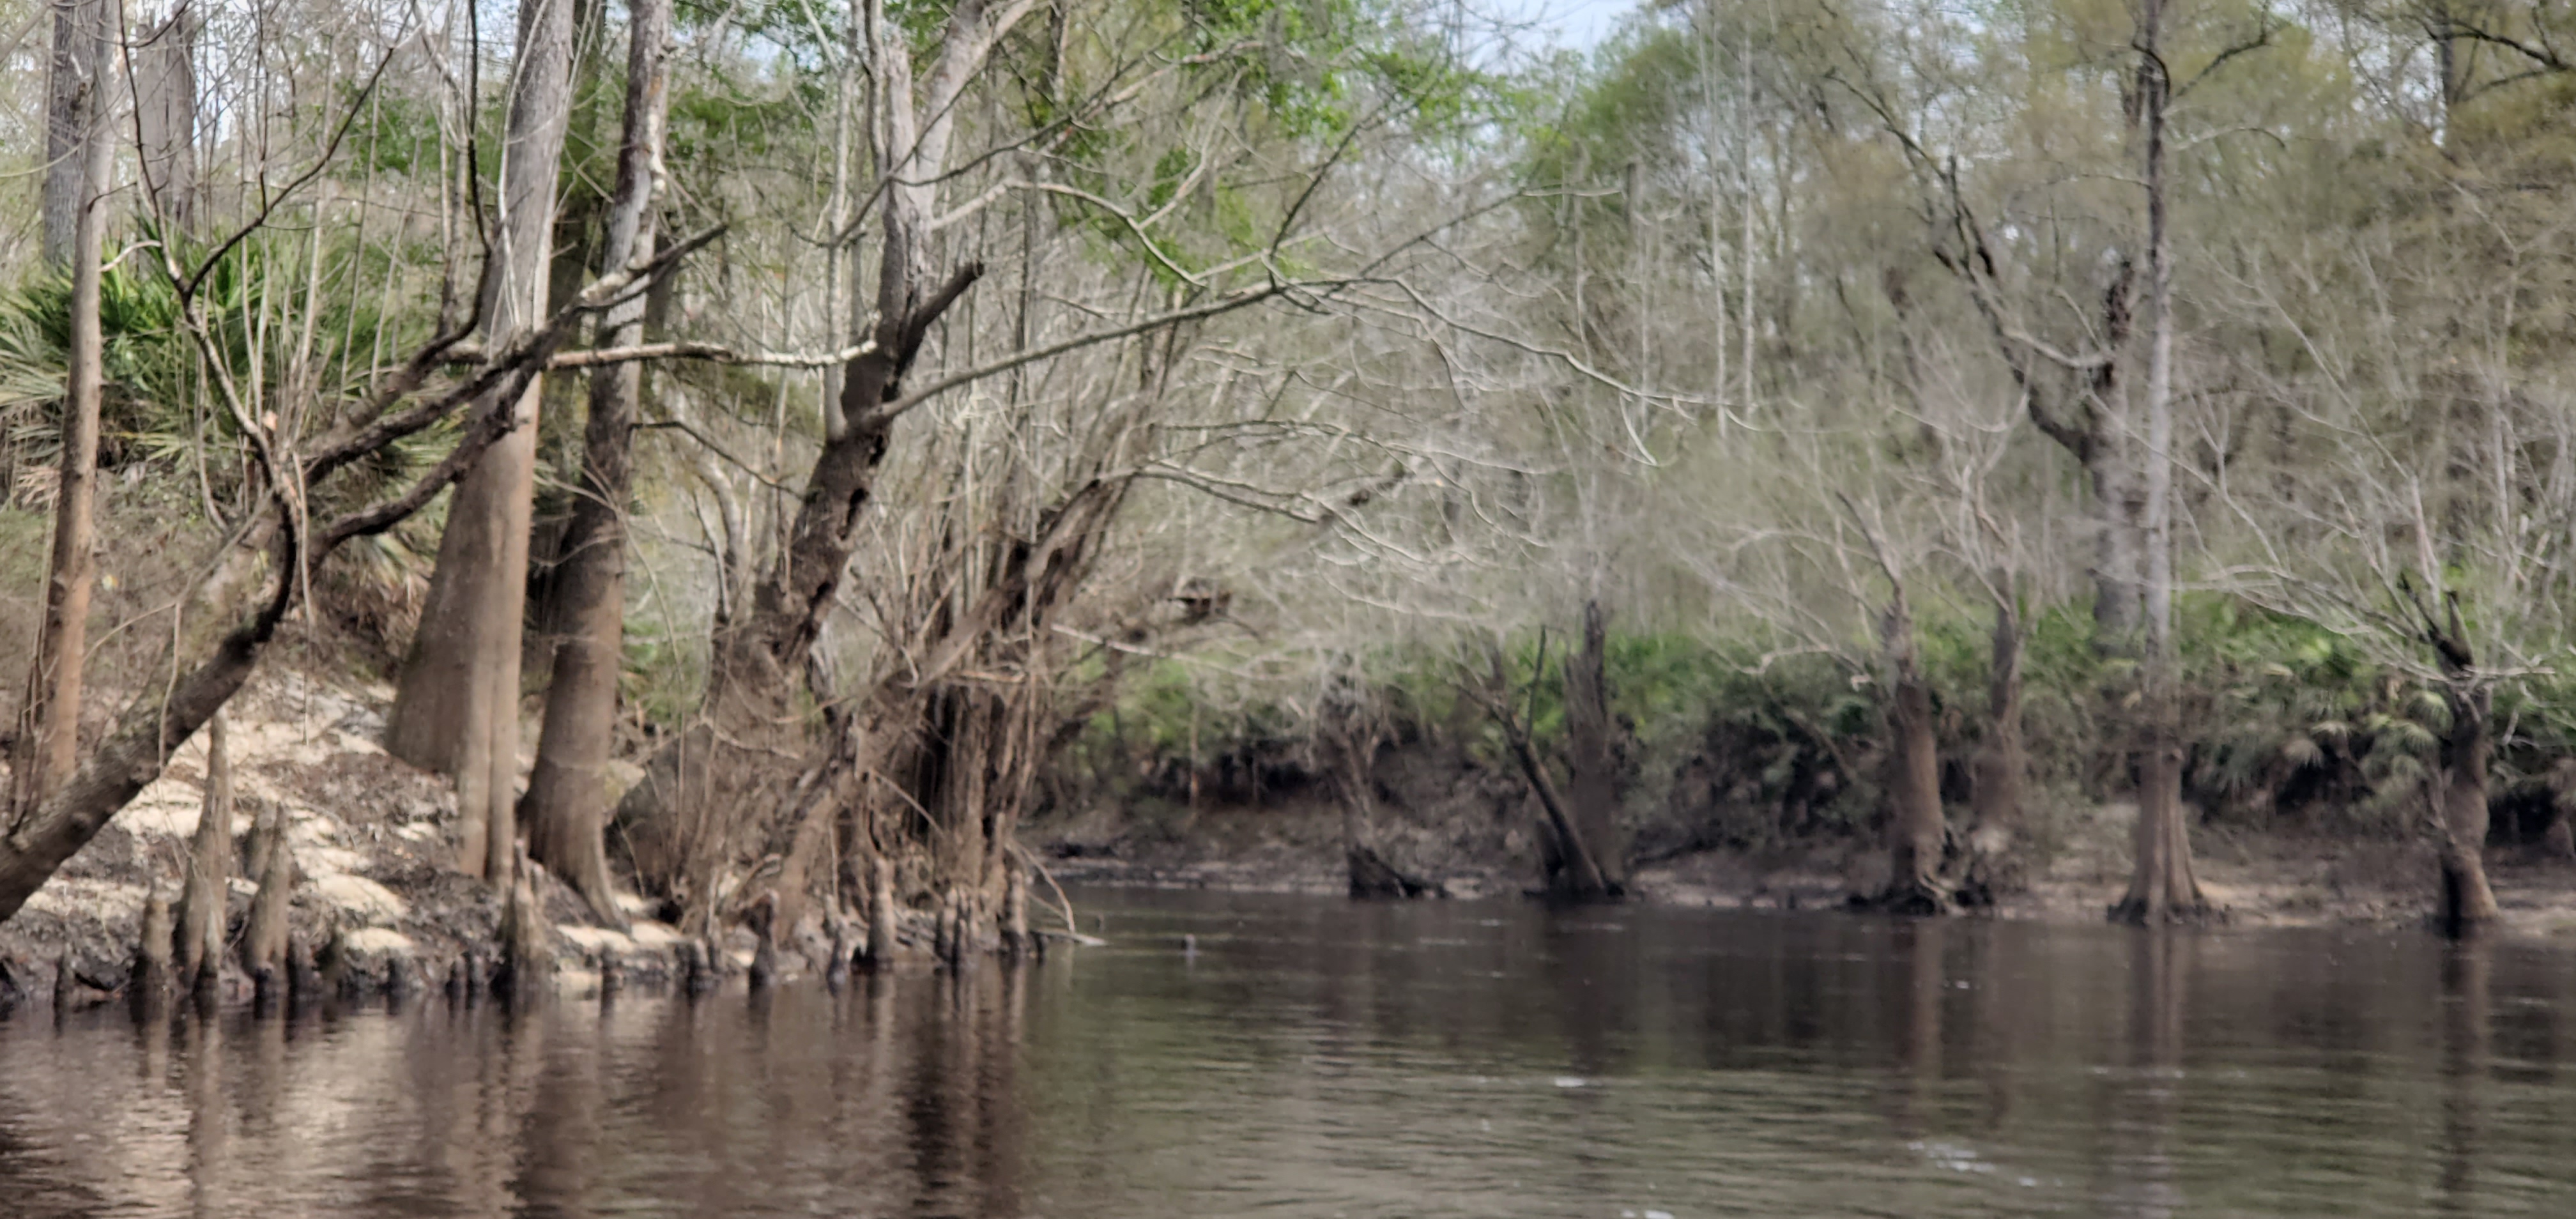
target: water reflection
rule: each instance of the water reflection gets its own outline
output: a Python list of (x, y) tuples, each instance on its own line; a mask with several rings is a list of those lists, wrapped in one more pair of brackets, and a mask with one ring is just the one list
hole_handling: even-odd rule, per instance
[(2133, 930), (2127, 937), (2130, 980), (2129, 1027), (2130, 1060), (2128, 1071), (2105, 1073), (2114, 1093), (2109, 1126), (2116, 1148), (2103, 1164), (2109, 1175), (2108, 1213), (2140, 1219), (2163, 1219), (2184, 1212), (2185, 1196), (2174, 1154), (2182, 1097), (2189, 1078), (2184, 1061), (2184, 1027), (2191, 959), (2200, 940), (2196, 933), (2169, 928)]
[(121, 1009), (0, 1022), (0, 1207), (15, 1215), (848, 1215), (1129, 1217), (1231, 1215), (1984, 1215), (2561, 1214), (2576, 1185), (2561, 1135), (2576, 1116), (2576, 1083), (2560, 1082), (2570, 959), (2551, 948), (2309, 933), (2169, 932), (1649, 910), (1548, 911), (1501, 902), (1392, 907), (1195, 895), (1102, 895), (1116, 942), (1038, 965), (858, 978), (836, 995), (818, 986), (685, 998), (638, 993), (522, 1011), (430, 999), (404, 1008), (207, 1017), (188, 1004), (140, 1025)]
[(2480, 1141), (2482, 1080), (2487, 1068), (2490, 1047), (2492, 942), (2474, 937), (2451, 946), (2442, 963), (2443, 1016), (2442, 1020), (2443, 1094), (2442, 1168), (2439, 1194), (2445, 1214), (2475, 1214), (2474, 1182), (2477, 1145)]

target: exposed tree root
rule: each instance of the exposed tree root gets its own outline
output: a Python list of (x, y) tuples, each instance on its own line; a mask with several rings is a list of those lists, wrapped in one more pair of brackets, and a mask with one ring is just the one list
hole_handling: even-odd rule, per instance
[(1957, 913), (1959, 906), (1952, 889), (1938, 879), (1909, 879), (1901, 879), (1876, 895), (1854, 897), (1852, 905), (1857, 909), (1908, 917), (1939, 917)]
[(1445, 898), (1451, 895), (1442, 883), (1400, 871), (1367, 846), (1352, 844), (1346, 850), (1349, 873), (1349, 896), (1355, 900), (1407, 900), (1429, 896)]

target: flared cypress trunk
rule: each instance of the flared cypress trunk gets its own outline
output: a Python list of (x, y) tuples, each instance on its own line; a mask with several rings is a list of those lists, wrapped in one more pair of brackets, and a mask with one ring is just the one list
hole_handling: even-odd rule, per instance
[(2180, 677), (2173, 617), (2173, 350), (2175, 341), (2165, 128), (2172, 87), (2159, 47), (2165, 0), (2146, 0), (2138, 28), (2138, 112), (2144, 128), (2144, 182), (2148, 220), (2148, 280), (2150, 324), (2144, 411), (2142, 545), (2145, 648), (2141, 668), (2139, 788), (2133, 878), (2126, 896), (2109, 912), (2114, 921), (2149, 922), (2205, 917), (2209, 908), (2196, 880), (2181, 794)]
[[(581, 482), (557, 570), (556, 612), (564, 634), (554, 654), (541, 736), (524, 811), (532, 856), (581, 894), (600, 920), (622, 926), (606, 861), (604, 831), (609, 809), (606, 769), (611, 757), (622, 660), (626, 522), (642, 369), (630, 363), (603, 366), (592, 373)], [(663, 49), (671, 28), (669, 0), (631, 0), (630, 49), (623, 135), (604, 251), (605, 263), (613, 268), (652, 251), (656, 239), (653, 200), (667, 94)], [(639, 298), (612, 309), (599, 327), (598, 346), (625, 346), (639, 340), (644, 303)]]
[(224, 717), (217, 715), (207, 723), (207, 777), (198, 825), (192, 837), (185, 880), (176, 918), (175, 981), (182, 988), (209, 988), (219, 975), (227, 927), (227, 909), (233, 848), (231, 832), (234, 805)]
[(1890, 738), (1887, 827), (1891, 869), (1888, 885), (1875, 904), (1886, 910), (1906, 914), (1944, 914), (1953, 908), (1949, 887), (1942, 873), (1946, 827), (1939, 784), (1939, 756), (1931, 690), (1920, 666), (1910, 608), (1900, 587), (1883, 621), (1883, 640), (1890, 686), (1887, 720)]
[[(530, 381), (513, 404), (516, 425), (481, 454), (453, 495), (419, 630), (404, 668), (387, 729), (387, 750), (418, 767), (450, 774), (457, 788), (460, 830), (459, 870), (506, 884), (514, 854), (520, 672), (541, 382)], [(501, 170), (502, 214), (495, 230), (497, 273), (488, 278), (484, 320), (495, 350), (538, 324), (546, 315), (554, 199), (569, 111), (573, 15), (570, 0), (522, 0), (519, 21), (519, 49)]]
[(2463, 653), (2457, 676), (2455, 685), (2445, 693), (2451, 721), (2441, 738), (2437, 769), (2427, 782), (2440, 828), (2440, 891), (2436, 917), (2445, 934), (2457, 937), (2472, 936), (2496, 921), (2501, 914), (2484, 869), (2483, 854), (2490, 818), (2487, 772), (2492, 750), (2488, 724), (2490, 699), (2486, 688), (2473, 682)]

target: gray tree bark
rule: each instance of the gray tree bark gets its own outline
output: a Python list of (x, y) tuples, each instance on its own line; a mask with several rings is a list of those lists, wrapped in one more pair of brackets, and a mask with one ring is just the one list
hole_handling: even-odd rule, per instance
[[(35, 811), (76, 769), (87, 625), (94, 583), (94, 482), (104, 381), (104, 346), (100, 319), (104, 214), (113, 146), (103, 71), (110, 58), (113, 9), (99, 2), (57, 9), (55, 102), (69, 111), (71, 142), (47, 171), (45, 204), (49, 253), (59, 175), (68, 169), (71, 233), (64, 255), (72, 280), (68, 375), (61, 422), (56, 502), (44, 615), (22, 702), (12, 774), (10, 825), (21, 832)], [(67, 40), (77, 53), (65, 54)]]
[(262, 841), (254, 849), (259, 859), (258, 888), (251, 905), (242, 946), (242, 964), (263, 996), (271, 995), (284, 981), (289, 945), (288, 906), (294, 881), (295, 867), (290, 846), (286, 840), (284, 810), (272, 808), (253, 832)]
[[(533, 856), (578, 891), (600, 919), (619, 926), (625, 921), (616, 906), (605, 854), (604, 828), (609, 809), (605, 772), (612, 752), (622, 654), (627, 502), (631, 494), (632, 448), (643, 370), (632, 363), (605, 366), (592, 373), (581, 486), (563, 544), (555, 607), (564, 634), (555, 652), (539, 746), (524, 812)], [(628, 74), (623, 134), (604, 250), (605, 265), (618, 266), (652, 249), (667, 86), (664, 58), (671, 22), (669, 0), (631, 0)], [(598, 346), (625, 346), (640, 340), (644, 302), (640, 298), (613, 309), (599, 326)]]
[(2182, 768), (2177, 644), (2173, 632), (2173, 444), (2172, 365), (2174, 340), (2166, 130), (2171, 84), (2159, 47), (2165, 0), (2144, 0), (2139, 25), (2139, 111), (2144, 127), (2144, 179), (2148, 217), (2148, 304), (2150, 315), (2142, 484), (2145, 496), (2139, 538), (2143, 561), (2144, 648), (2140, 743), (2141, 753), (2133, 878), (2125, 898), (2110, 911), (2115, 920), (2151, 923), (2204, 916), (2209, 906), (2196, 880), (2180, 791)]
[(113, 6), (105, 0), (52, 0), (52, 44), (47, 91), (45, 168), (41, 191), (42, 254), (48, 266), (60, 270), (74, 263), (77, 223), (93, 191), (84, 150), (112, 97), (104, 74), (112, 61)]
[(198, 183), (195, 54), (203, 20), (194, 0), (181, 0), (171, 15), (152, 25), (129, 54), (134, 78), (143, 214), (164, 223), (171, 231), (185, 233), (194, 226)]
[[(506, 885), (514, 856), (520, 671), (541, 384), (532, 380), (517, 395), (514, 427), (484, 452), (455, 490), (419, 629), (403, 671), (386, 735), (388, 751), (417, 766), (451, 775), (459, 797), (459, 870)], [(494, 230), (496, 273), (487, 276), (483, 317), (495, 350), (534, 327), (546, 314), (554, 198), (569, 113), (573, 0), (523, 0), (519, 20), (519, 43), (498, 193), (502, 205)]]
[(198, 826), (192, 837), (185, 880), (177, 913), (176, 980), (181, 987), (196, 988), (210, 983), (219, 975), (225, 938), (230, 866), (233, 853), (231, 830), (234, 806), (224, 718), (219, 713), (206, 724), (208, 758), (205, 790)]

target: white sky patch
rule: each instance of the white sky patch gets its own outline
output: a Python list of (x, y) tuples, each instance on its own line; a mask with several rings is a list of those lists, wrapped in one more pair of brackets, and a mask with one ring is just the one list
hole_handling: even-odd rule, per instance
[(1568, 49), (1588, 50), (1608, 37), (1634, 6), (1633, 0), (1490, 0), (1498, 17), (1528, 23), (1541, 38)]

